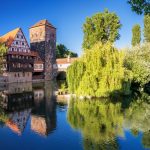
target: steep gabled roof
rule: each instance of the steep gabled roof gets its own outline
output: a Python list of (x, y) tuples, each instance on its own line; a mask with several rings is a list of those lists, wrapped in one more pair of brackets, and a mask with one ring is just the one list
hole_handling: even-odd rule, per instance
[(21, 130), (20, 130), (18, 125), (13, 122), (12, 120), (8, 120), (6, 123), (6, 127), (7, 125), (11, 130), (20, 135), (21, 135)]
[(17, 34), (21, 29), (19, 28), (17, 28), (15, 29), (0, 37), (0, 43), (5, 43), (6, 45), (6, 46), (10, 47), (13, 41), (14, 41)]
[(48, 26), (56, 29), (52, 24), (47, 21), (49, 20), (43, 19), (45, 20), (41, 20), (29, 28), (32, 28), (42, 26)]

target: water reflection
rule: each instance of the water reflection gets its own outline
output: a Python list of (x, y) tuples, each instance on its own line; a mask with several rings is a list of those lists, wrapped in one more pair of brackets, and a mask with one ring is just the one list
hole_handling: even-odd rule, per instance
[[(134, 99), (136, 98), (130, 99), (130, 104), (126, 105), (125, 105), (120, 102), (114, 103), (114, 101), (109, 99), (93, 100), (84, 100), (72, 99), (70, 102), (68, 112), (68, 120), (72, 127), (73, 128), (77, 130), (80, 130), (83, 136), (83, 141), (84, 149), (87, 150), (95, 150), (106, 149), (110, 150), (115, 149), (120, 149), (120, 143), (118, 139), (126, 139), (125, 131), (130, 131), (133, 136), (137, 135), (137, 138), (139, 138), (139, 134), (142, 133), (142, 139), (141, 143), (143, 144), (143, 149), (146, 148), (150, 148), (150, 103), (148, 103), (149, 96), (143, 94), (140, 98)], [(122, 107), (125, 106), (129, 106), (125, 108)]]
[[(150, 96), (145, 94), (122, 98), (114, 97), (111, 99), (104, 98), (99, 100), (98, 99), (92, 100), (86, 100), (72, 99), (70, 100), (57, 96), (57, 102), (54, 93), (56, 86), (52, 83), (39, 83), (15, 84), (3, 85), (0, 89), (0, 130), (1, 134), (0, 139), (2, 142), (0, 149), (13, 149), (20, 150), (20, 146), (22, 150), (30, 149), (32, 150), (35, 148), (39, 150), (43, 149), (46, 150), (50, 148), (54, 150), (58, 149), (73, 150), (102, 150), (100, 149), (110, 150), (125, 149), (123, 150), (132, 149), (140, 150), (143, 149), (150, 149)], [(19, 143), (25, 143), (23, 146)]]
[(55, 99), (52, 88), (50, 85), (50, 84), (45, 83), (43, 89), (34, 88), (34, 102), (35, 106), (32, 111), (31, 120), (31, 129), (36, 132), (42, 135), (46, 136), (52, 131), (56, 128), (56, 106)]
[(4, 86), (3, 85), (3, 89), (0, 93), (0, 116), (1, 126), (6, 126), (19, 135), (21, 135), (23, 132), (29, 119), (30, 116), (31, 118), (31, 130), (43, 136), (47, 136), (51, 131), (55, 130), (56, 126), (56, 115), (55, 102), (55, 98), (53, 92), (53, 87), (51, 83), (43, 83), (37, 84), (27, 83), (25, 84), (11, 84)]

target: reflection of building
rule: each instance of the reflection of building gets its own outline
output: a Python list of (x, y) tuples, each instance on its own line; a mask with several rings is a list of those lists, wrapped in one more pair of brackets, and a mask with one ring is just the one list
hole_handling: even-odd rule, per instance
[(44, 136), (47, 135), (48, 131), (46, 120), (42, 115), (42, 117), (38, 116), (36, 116), (32, 115), (31, 120), (31, 129), (35, 132), (39, 134)]
[(1, 95), (0, 107), (3, 108), (4, 112), (7, 117), (7, 119), (5, 123), (5, 125), (11, 129), (13, 131), (18, 134), (21, 134), (24, 130), (31, 112), (31, 108), (33, 107), (33, 99), (32, 84), (23, 84), (14, 86), (14, 84), (12, 85), (8, 85), (7, 89), (5, 91), (1, 92), (0, 97)]
[(34, 90), (34, 102), (35, 106), (33, 110), (32, 109), (31, 124), (31, 129), (35, 132), (41, 135), (46, 136), (52, 131), (56, 128), (56, 115), (55, 100), (53, 96), (52, 88), (47, 85), (52, 85), (50, 84), (45, 84), (45, 88), (43, 90), (39, 89)]
[(17, 84), (8, 84), (4, 91), (0, 93), (2, 94), (1, 95), (2, 99), (0, 103), (3, 109), (4, 109), (10, 112), (16, 110), (22, 110), (28, 108), (30, 108), (33, 104), (33, 96), (32, 87), (32, 83), (25, 83), (19, 84), (15, 83)]
[(6, 123), (6, 127), (7, 126), (13, 131), (19, 134), (21, 134), (24, 130), (26, 125), (31, 112), (31, 108), (29, 109), (27, 109), (22, 111), (9, 113), (8, 116), (9, 119), (8, 120)]
[(8, 127), (13, 131), (18, 134), (21, 134), (24, 130), (30, 116), (31, 114), (31, 130), (41, 135), (45, 136), (47, 135), (56, 128), (56, 117), (55, 98), (53, 97), (53, 93), (52, 84), (48, 83), (44, 83), (37, 86), (35, 83), (32, 89), (32, 83), (30, 84), (23, 84), (17, 85), (19, 84), (13, 84), (7, 85), (7, 88), (1, 92), (0, 93), (0, 108), (2, 108), (3, 112), (3, 113), (6, 117), (6, 120), (3, 121), (7, 127)]

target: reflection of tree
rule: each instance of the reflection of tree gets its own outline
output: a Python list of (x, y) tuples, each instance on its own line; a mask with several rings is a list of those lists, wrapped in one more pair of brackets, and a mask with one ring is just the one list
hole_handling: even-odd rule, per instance
[(68, 113), (68, 120), (73, 128), (81, 130), (84, 137), (84, 147), (86, 150), (89, 149), (118, 149), (118, 145), (117, 145), (115, 137), (118, 135), (123, 135), (122, 125), (123, 123), (123, 116), (121, 112), (121, 105), (120, 103), (114, 104), (107, 101), (103, 101), (95, 100), (94, 101), (86, 100), (81, 101), (79, 100), (71, 100), (70, 103)]
[(5, 123), (8, 119), (8, 115), (4, 113), (4, 111), (0, 106), (0, 125), (6, 124)]
[(145, 148), (150, 148), (150, 125), (149, 127), (150, 123), (150, 96), (146, 95), (147, 94), (142, 94), (141, 97), (138, 97), (137, 100), (132, 102), (129, 107), (125, 112), (126, 112), (125, 119), (125, 126), (130, 129), (131, 129), (133, 135), (137, 135), (138, 131), (143, 132), (143, 135), (142, 142)]
[(145, 148), (150, 148), (150, 131), (143, 134), (142, 142)]
[(144, 93), (141, 97), (137, 98), (137, 100), (132, 102), (129, 107), (126, 111), (125, 120), (125, 124), (128, 128), (140, 131), (147, 132), (149, 129), (150, 131), (150, 106), (149, 101), (148, 103), (150, 97), (148, 95), (144, 95)]

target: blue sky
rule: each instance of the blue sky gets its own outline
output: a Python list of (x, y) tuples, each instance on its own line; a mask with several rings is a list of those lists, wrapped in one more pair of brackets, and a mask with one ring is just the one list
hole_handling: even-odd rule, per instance
[(83, 37), (82, 26), (85, 21), (86, 17), (89, 17), (98, 12), (102, 12), (106, 7), (111, 11), (116, 12), (120, 19), (123, 26), (120, 32), (121, 36), (120, 40), (115, 43), (118, 48), (123, 48), (129, 46), (131, 42), (132, 34), (132, 26), (137, 23), (141, 25), (143, 31), (143, 16), (140, 16), (135, 13), (131, 11), (130, 5), (127, 4), (127, 0), (4, 0), (0, 0), (0, 11), (1, 9), (0, 18), (0, 36), (11, 30), (17, 27), (21, 27), (23, 30), (29, 42), (29, 33), (28, 28), (37, 22), (42, 19), (48, 19), (57, 29), (57, 42), (64, 44), (70, 49), (81, 55), (82, 49), (82, 45)]

